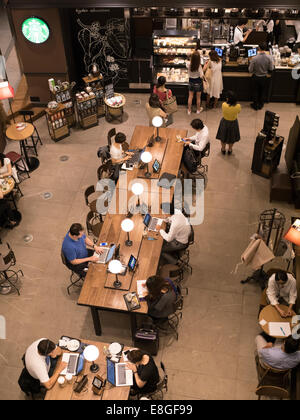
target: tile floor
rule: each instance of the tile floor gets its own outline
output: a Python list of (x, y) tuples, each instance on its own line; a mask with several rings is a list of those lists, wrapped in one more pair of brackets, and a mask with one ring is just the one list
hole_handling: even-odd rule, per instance
[[(161, 348), (156, 359), (165, 363), (169, 376), (169, 391), (165, 397), (172, 400), (189, 399), (209, 400), (214, 399), (252, 400), (256, 398), (254, 393), (257, 382), (253, 355), (255, 335), (260, 331), (257, 324), (257, 313), (260, 296), (260, 287), (254, 284), (241, 285), (239, 281), (252, 272), (242, 265), (235, 275), (233, 271), (257, 226), (258, 216), (263, 210), (276, 207), (286, 215), (288, 225), (290, 216), (300, 214), (292, 206), (285, 203), (269, 203), (269, 180), (251, 174), (251, 162), (256, 134), (263, 127), (264, 111), (253, 112), (248, 103), (242, 103), (243, 108), (239, 118), (242, 140), (235, 146), (233, 156), (223, 156), (220, 152), (220, 145), (215, 137), (221, 114), (221, 109), (204, 111), (200, 116), (210, 129), (211, 145), (211, 156), (207, 159), (209, 167), (207, 188), (205, 192), (205, 214), (203, 224), (195, 227), (195, 243), (191, 249), (192, 276), (187, 279), (189, 293), (184, 302), (183, 317), (179, 330), (179, 340), (169, 345), (167, 340), (162, 340)], [(63, 334), (94, 340), (99, 340), (94, 333), (90, 310), (77, 306), (78, 291), (74, 289), (69, 297), (66, 290), (70, 275), (61, 262), (60, 255), (61, 241), (72, 222), (84, 223), (87, 212), (83, 194), (86, 187), (96, 182), (96, 171), (100, 163), (96, 154), (98, 147), (106, 143), (106, 133), (113, 126), (101, 118), (98, 126), (87, 130), (72, 129), (71, 136), (55, 144), (50, 138), (44, 117), (36, 122), (44, 145), (39, 147), (40, 167), (21, 185), (24, 195), (18, 205), (23, 217), (20, 225), (12, 231), (3, 231), (2, 240), (10, 243), (16, 255), (18, 265), (26, 274), (21, 281), (21, 297), (14, 294), (0, 297), (0, 314), (5, 316), (7, 324), (7, 339), (0, 341), (0, 399), (25, 399), (16, 383), (22, 367), (21, 357), (27, 347), (39, 337), (48, 337), (57, 341)], [(116, 126), (117, 130), (124, 132), (130, 141), (135, 125), (147, 125), (146, 113), (144, 108), (148, 95), (138, 94), (126, 94), (127, 101), (124, 122)], [(104, 313), (102, 317), (104, 329), (101, 341), (119, 341), (130, 346), (129, 319), (125, 316)], [(278, 133), (287, 139), (289, 129), (300, 109), (296, 105), (273, 103), (264, 108), (280, 113), (280, 121)], [(179, 107), (173, 127), (190, 129), (190, 122), (197, 114), (187, 115), (185, 107)], [(19, 149), (17, 145), (9, 141), (6, 151)], [(52, 198), (46, 201), (42, 196), (43, 192), (52, 192)], [(33, 236), (33, 240), (25, 244), (24, 237), (29, 234)], [(70, 159), (64, 163), (60, 161), (61, 155), (67, 155)], [(136, 98), (140, 100), (140, 104), (135, 103)]]

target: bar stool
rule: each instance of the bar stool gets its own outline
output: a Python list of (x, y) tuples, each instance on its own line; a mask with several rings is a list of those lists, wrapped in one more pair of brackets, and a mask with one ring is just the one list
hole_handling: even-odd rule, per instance
[(19, 114), (23, 116), (24, 122), (26, 122), (31, 123), (34, 127), (34, 133), (31, 137), (32, 142), (32, 146), (27, 146), (27, 140), (25, 140), (26, 146), (29, 148), (33, 148), (36, 156), (38, 156), (37, 150), (36, 145), (37, 147), (38, 142), (42, 145), (43, 145), (37, 129), (33, 122), (32, 116), (34, 115), (34, 112), (29, 110), (23, 110), (19, 111)]
[[(22, 276), (25, 276), (21, 270), (16, 271), (9, 269), (16, 264), (16, 259), (14, 253), (11, 248), (7, 242), (7, 250), (2, 247), (0, 249), (2, 251), (0, 255), (0, 294), (6, 294), (13, 288), (17, 291), (18, 295), (20, 296), (19, 290), (15, 285), (19, 278), (18, 273), (21, 273)], [(5, 290), (5, 293), (3, 293), (3, 290)]]
[(12, 166), (14, 166), (15, 167), (17, 172), (18, 178), (22, 180), (22, 176), (26, 173), (27, 177), (30, 178), (30, 175), (25, 161), (23, 157), (19, 154), (13, 151), (6, 153), (6, 157), (10, 159)]

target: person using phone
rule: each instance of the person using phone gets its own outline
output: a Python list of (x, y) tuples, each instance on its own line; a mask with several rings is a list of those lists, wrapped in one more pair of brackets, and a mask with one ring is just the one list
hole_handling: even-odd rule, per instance
[[(85, 277), (87, 270), (89, 262), (97, 262), (99, 258), (93, 255), (95, 251), (99, 256), (103, 251), (101, 247), (97, 246), (85, 235), (83, 226), (78, 223), (73, 223), (70, 228), (64, 239), (62, 246), (62, 251), (65, 257), (67, 262), (67, 266), (73, 271), (81, 276)], [(87, 246), (91, 248), (93, 249), (88, 249)]]
[(192, 128), (196, 131), (194, 135), (187, 138), (184, 138), (185, 144), (195, 151), (197, 155), (198, 154), (203, 151), (209, 141), (209, 131), (201, 119), (194, 119), (191, 123)]

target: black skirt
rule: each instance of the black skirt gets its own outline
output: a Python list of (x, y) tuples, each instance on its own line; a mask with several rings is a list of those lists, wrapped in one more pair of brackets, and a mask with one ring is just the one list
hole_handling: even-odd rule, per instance
[(238, 121), (237, 119), (233, 121), (225, 120), (223, 117), (220, 123), (216, 137), (218, 139), (222, 142), (227, 144), (231, 144), (236, 142), (240, 140), (240, 133)]

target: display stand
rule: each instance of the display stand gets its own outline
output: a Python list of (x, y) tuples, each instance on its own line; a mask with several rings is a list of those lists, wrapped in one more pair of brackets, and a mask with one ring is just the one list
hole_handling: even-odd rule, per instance
[(82, 99), (77, 99), (76, 103), (77, 109), (78, 119), (80, 124), (83, 129), (86, 129), (98, 125), (98, 109), (96, 97), (94, 96), (95, 97), (90, 97)]
[(56, 142), (70, 135), (69, 125), (66, 116), (65, 112), (66, 108), (63, 104), (59, 103), (56, 109), (52, 109), (46, 108), (45, 113), (46, 111), (46, 117), (49, 133), (52, 139)]
[(67, 119), (69, 127), (71, 127), (75, 125), (76, 124), (76, 120), (74, 102), (72, 96), (71, 88), (65, 88), (61, 85), (61, 90), (53, 92), (51, 92), (53, 99), (58, 103), (62, 103), (65, 107), (65, 111), (64, 109), (66, 119)]
[(97, 108), (98, 117), (105, 116), (105, 110), (104, 95), (104, 91), (102, 83), (103, 76), (94, 77), (90, 78), (88, 75), (87, 77), (83, 77), (83, 80), (87, 87), (91, 87), (97, 101), (97, 105), (98, 109)]
[[(109, 122), (113, 122), (111, 121), (118, 119), (121, 123), (123, 120), (124, 108), (126, 101), (124, 95), (118, 93), (114, 93), (112, 97), (108, 97), (106, 96), (104, 100), (106, 107), (106, 120)], [(119, 103), (114, 103), (113, 98), (116, 98), (114, 97), (121, 98), (122, 101)]]

